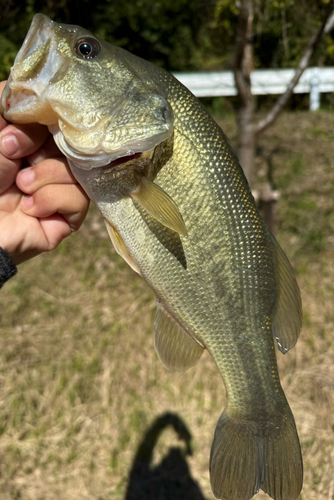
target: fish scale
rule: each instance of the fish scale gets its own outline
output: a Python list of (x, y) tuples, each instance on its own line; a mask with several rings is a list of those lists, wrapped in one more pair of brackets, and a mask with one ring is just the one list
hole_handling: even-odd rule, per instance
[[(101, 212), (115, 248), (131, 267), (143, 277), (157, 295), (157, 310), (154, 326), (156, 351), (166, 369), (181, 371), (195, 365), (206, 347), (217, 365), (226, 386), (227, 405), (218, 421), (210, 456), (211, 486), (216, 497), (225, 500), (248, 500), (261, 488), (277, 500), (296, 500), (302, 487), (302, 458), (294, 419), (280, 384), (276, 361), (275, 342), (284, 354), (296, 343), (301, 325), (301, 305), (299, 291), (290, 265), (278, 244), (261, 219), (236, 156), (224, 134), (197, 99), (169, 73), (97, 38), (79, 26), (59, 25), (39, 13), (34, 19), (23, 46), (18, 55), (1, 101), (2, 111), (6, 119), (18, 123), (38, 122), (49, 125), (58, 146), (67, 158), (74, 175)], [(90, 56), (79, 52), (83, 40)]]

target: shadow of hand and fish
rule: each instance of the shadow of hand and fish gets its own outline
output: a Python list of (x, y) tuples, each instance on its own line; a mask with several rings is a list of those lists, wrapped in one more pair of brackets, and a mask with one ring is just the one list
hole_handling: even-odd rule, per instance
[[(192, 437), (190, 432), (183, 420), (176, 414), (168, 412), (158, 417), (152, 424), (146, 432), (134, 458), (133, 464), (130, 472), (128, 485), (124, 500), (206, 500), (199, 486), (192, 476), (186, 458), (192, 455), (191, 441)], [(170, 447), (167, 453), (157, 465), (153, 465), (153, 457), (155, 448), (161, 435), (166, 429), (171, 427), (175, 432), (179, 440), (183, 442), (184, 446), (174, 446)]]

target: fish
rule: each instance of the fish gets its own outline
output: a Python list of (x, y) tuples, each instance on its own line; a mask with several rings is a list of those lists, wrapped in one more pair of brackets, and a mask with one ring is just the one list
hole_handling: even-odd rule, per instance
[(294, 418), (280, 383), (277, 366), (275, 345), (284, 354), (295, 345), (301, 329), (302, 309), (299, 289), (290, 263), (259, 214), (239, 161), (224, 133), (189, 90), (165, 70), (99, 38), (79, 26), (56, 23), (42, 14), (37, 14), (17, 56), (1, 99), (1, 113), (9, 122), (21, 124), (37, 122), (48, 127), (77, 180), (100, 211), (115, 249), (124, 259), (151, 287), (157, 298), (157, 308), (154, 324), (154, 343), (158, 356), (165, 368), (171, 371), (182, 371), (194, 366), (206, 348), (216, 364), (226, 387), (227, 403), (218, 421), (211, 449), (209, 469), (213, 493), (220, 500), (248, 500), (261, 489), (277, 500), (293, 500), (299, 497), (303, 481), (302, 455)]

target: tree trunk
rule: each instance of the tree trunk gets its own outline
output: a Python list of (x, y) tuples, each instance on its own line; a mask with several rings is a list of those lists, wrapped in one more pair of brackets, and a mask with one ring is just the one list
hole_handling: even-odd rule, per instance
[(254, 177), (255, 140), (254, 117), (254, 99), (251, 90), (251, 75), (253, 68), (252, 26), (253, 24), (253, 0), (242, 0), (240, 4), (240, 12), (237, 33), (237, 40), (234, 65), (234, 74), (239, 96), (239, 108), (237, 112), (238, 140), (238, 154), (239, 160), (247, 178), (251, 188), (253, 187)]
[(253, 56), (252, 37), (254, 10), (254, 0), (239, 0), (238, 5), (240, 11), (236, 39), (236, 45), (234, 65), (234, 75), (239, 97), (239, 108), (237, 112), (238, 140), (238, 154), (240, 163), (248, 180), (251, 189), (257, 200), (264, 218), (272, 232), (274, 227), (273, 205), (279, 195), (273, 188), (272, 183), (268, 175), (268, 182), (259, 188), (258, 194), (255, 191), (256, 175), (254, 162), (257, 138), (266, 128), (272, 124), (282, 109), (286, 104), (306, 67), (324, 35), (332, 29), (334, 24), (334, 0), (330, 0), (328, 7), (325, 12), (321, 23), (316, 32), (310, 40), (300, 60), (293, 77), (286, 90), (280, 97), (264, 119), (255, 124), (254, 115), (255, 106), (251, 88), (251, 73), (253, 69)]
[(255, 160), (255, 144), (254, 121), (254, 106), (253, 99), (251, 99), (243, 106), (241, 106), (237, 112), (238, 140), (238, 145), (237, 147), (239, 160), (251, 188), (253, 187), (255, 179), (254, 158)]

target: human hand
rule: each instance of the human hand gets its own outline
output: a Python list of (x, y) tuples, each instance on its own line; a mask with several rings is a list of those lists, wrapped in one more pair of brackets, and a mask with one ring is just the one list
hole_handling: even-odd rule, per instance
[[(20, 263), (40, 253), (52, 250), (58, 246), (60, 242), (74, 231), (79, 229), (87, 213), (89, 201), (86, 195), (73, 176), (64, 157), (55, 144), (52, 137), (48, 131), (47, 127), (37, 124), (19, 125), (9, 125), (0, 115), (0, 245), (16, 264)], [(21, 170), (24, 158), (29, 167)], [(0, 96), (3, 90), (5, 82), (0, 82)]]

